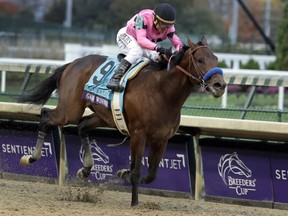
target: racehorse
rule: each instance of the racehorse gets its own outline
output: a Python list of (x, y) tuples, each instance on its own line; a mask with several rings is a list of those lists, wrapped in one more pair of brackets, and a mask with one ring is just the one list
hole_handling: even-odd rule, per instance
[[(130, 136), (130, 147), (131, 161), (130, 170), (120, 170), (116, 175), (132, 184), (132, 193), (131, 206), (138, 205), (138, 192), (139, 184), (148, 184), (155, 180), (160, 161), (166, 148), (168, 140), (176, 133), (180, 123), (181, 108), (195, 86), (202, 86), (216, 98), (223, 94), (226, 87), (221, 68), (217, 68), (218, 60), (208, 45), (206, 38), (202, 37), (198, 43), (194, 43), (188, 38), (188, 45), (184, 45), (180, 51), (174, 53), (170, 59), (169, 67), (163, 68), (150, 64), (141, 69), (137, 76), (127, 83), (124, 100), (124, 115)], [(84, 179), (89, 176), (93, 163), (93, 159), (91, 155), (89, 136), (89, 131), (98, 127), (116, 127), (111, 111), (103, 107), (81, 99), (84, 86), (93, 72), (106, 60), (108, 56), (96, 55), (88, 55), (66, 64), (56, 69), (52, 75), (41, 82), (32, 93), (21, 97), (19, 102), (28, 102), (34, 104), (45, 104), (54, 90), (58, 89), (58, 103), (55, 109), (41, 108), (39, 130), (35, 149), (31, 155), (24, 155), (19, 162), (23, 165), (28, 165), (40, 159), (41, 151), (45, 136), (53, 126), (62, 126), (70, 124), (78, 124), (78, 131), (84, 151), (83, 167), (77, 173), (78, 178)], [(150, 147), (148, 155), (149, 168), (147, 176), (141, 178), (141, 163), (146, 145)], [(87, 106), (94, 113), (88, 116), (82, 116)]]

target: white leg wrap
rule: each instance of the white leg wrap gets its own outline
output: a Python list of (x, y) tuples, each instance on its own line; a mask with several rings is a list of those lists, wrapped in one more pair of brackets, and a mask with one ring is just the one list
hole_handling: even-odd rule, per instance
[(41, 157), (42, 147), (44, 143), (44, 138), (46, 134), (45, 132), (39, 131), (38, 134), (37, 142), (34, 150), (32, 153), (32, 158), (36, 160), (39, 160)]

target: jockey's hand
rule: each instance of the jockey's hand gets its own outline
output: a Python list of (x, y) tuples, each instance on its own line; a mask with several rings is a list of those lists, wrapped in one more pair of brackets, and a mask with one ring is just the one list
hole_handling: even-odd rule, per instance
[(169, 58), (172, 54), (172, 48), (167, 48), (169, 49), (159, 46), (157, 46), (156, 49), (156, 51), (160, 54), (164, 55)]
[(176, 50), (171, 54), (174, 56), (175, 56), (180, 52)]

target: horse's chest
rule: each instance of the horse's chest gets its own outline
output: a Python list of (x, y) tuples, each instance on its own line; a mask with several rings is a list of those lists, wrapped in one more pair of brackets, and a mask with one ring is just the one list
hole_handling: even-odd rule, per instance
[(153, 124), (151, 124), (151, 121), (149, 125), (152, 125), (147, 129), (150, 130), (151, 137), (155, 139), (168, 139), (170, 138), (176, 133), (179, 126), (180, 121), (176, 120), (163, 119), (162, 121), (160, 120), (159, 120)]

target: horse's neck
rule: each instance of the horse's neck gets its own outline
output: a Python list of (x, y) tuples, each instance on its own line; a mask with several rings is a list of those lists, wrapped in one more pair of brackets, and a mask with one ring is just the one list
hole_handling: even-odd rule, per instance
[(169, 71), (165, 73), (164, 74), (163, 82), (162, 87), (162, 91), (164, 95), (168, 101), (173, 101), (175, 106), (177, 105), (181, 107), (182, 107), (184, 103), (190, 94), (192, 90), (192, 85), (187, 76), (183, 73), (178, 70), (174, 67)]

